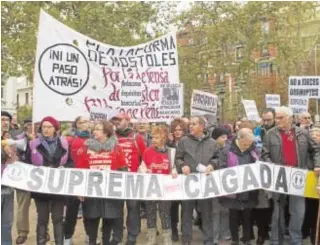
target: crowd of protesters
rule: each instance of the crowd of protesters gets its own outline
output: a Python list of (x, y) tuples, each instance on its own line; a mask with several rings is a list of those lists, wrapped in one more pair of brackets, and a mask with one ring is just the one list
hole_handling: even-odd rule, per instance
[[(193, 116), (189, 118), (176, 118), (169, 124), (150, 124), (142, 119), (133, 124), (129, 116), (121, 113), (109, 121), (101, 121), (91, 122), (87, 116), (78, 116), (69, 131), (61, 132), (60, 122), (50, 116), (43, 118), (41, 122), (33, 125), (31, 120), (25, 119), (22, 128), (17, 123), (17, 119), (5, 111), (1, 111), (1, 133), (2, 139), (1, 174), (7, 164), (13, 164), (18, 160), (32, 165), (54, 168), (73, 168), (137, 172), (170, 175), (174, 178), (179, 174), (187, 175), (201, 171), (209, 174), (214, 170), (246, 164), (254, 164), (259, 160), (290, 167), (312, 170), (316, 173), (320, 173), (320, 128), (313, 124), (309, 113), (305, 112), (300, 115), (298, 124), (294, 122), (292, 110), (286, 106), (262, 111), (261, 122), (251, 122), (244, 118), (231, 124), (216, 124), (211, 117), (201, 116)], [(50, 240), (48, 229), (50, 213), (53, 227), (55, 245), (71, 245), (79, 213), (83, 212), (83, 224), (87, 239), (82, 242), (91, 245), (99, 244), (98, 237), (102, 233), (102, 245), (120, 245), (127, 230), (126, 245), (135, 245), (140, 231), (142, 218), (147, 218), (147, 245), (157, 245), (157, 236), (161, 233), (161, 244), (168, 245), (178, 241), (185, 245), (196, 244), (192, 242), (193, 224), (198, 224), (202, 232), (204, 245), (215, 245), (224, 240), (234, 245), (241, 243), (263, 245), (268, 239), (272, 245), (283, 245), (285, 235), (289, 235), (290, 245), (302, 245), (305, 238), (310, 237), (311, 244), (315, 244), (318, 204), (319, 200), (257, 190), (212, 199), (171, 201), (118, 200), (54, 195), (41, 193), (31, 193), (1, 185), (1, 245), (27, 244), (29, 231), (29, 211), (31, 199), (35, 202), (37, 212), (36, 245), (44, 245)], [(12, 238), (13, 212), (16, 216), (16, 227), (18, 236), (14, 243)], [(14, 191), (16, 191), (17, 206), (14, 212)], [(157, 227), (157, 213), (159, 213), (161, 227)], [(253, 231), (255, 225), (258, 230), (256, 238)], [(124, 222), (124, 208), (127, 214)], [(242, 236), (238, 236), (241, 226)]]

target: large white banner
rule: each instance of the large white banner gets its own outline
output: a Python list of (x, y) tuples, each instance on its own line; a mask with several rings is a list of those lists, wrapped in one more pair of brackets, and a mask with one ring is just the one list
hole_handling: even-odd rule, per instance
[(3, 173), (1, 184), (7, 186), (28, 191), (53, 194), (103, 198), (129, 199), (150, 200), (175, 200), (198, 199), (210, 198), (234, 194), (259, 189), (264, 189), (269, 191), (292, 195), (304, 196), (306, 183), (307, 170), (303, 170), (295, 168), (287, 167), (261, 162), (213, 171), (210, 175), (199, 173), (191, 174), (187, 176), (181, 175), (174, 179), (171, 175), (144, 174), (136, 173), (92, 170), (59, 168), (37, 167), (19, 162), (7, 165)]
[(278, 94), (267, 94), (265, 95), (266, 103), (266, 108), (274, 108), (279, 107), (281, 106), (280, 95)]
[(257, 109), (256, 104), (254, 100), (242, 100), (242, 101), (248, 120), (252, 121), (256, 121), (260, 119), (259, 113)]
[(218, 99), (217, 95), (216, 95), (198, 90), (193, 90), (192, 96), (191, 99), (191, 107), (190, 111), (191, 115), (201, 115), (210, 114), (216, 116), (217, 112)]
[(304, 112), (308, 111), (309, 99), (312, 98), (316, 98), (320, 99), (320, 76), (290, 76), (289, 79), (288, 86), (288, 90), (289, 106), (293, 111), (296, 115), (301, 113)]
[(43, 117), (50, 115), (62, 121), (73, 121), (76, 116), (90, 114), (92, 108), (109, 109), (128, 113), (132, 119), (144, 118), (150, 121), (165, 121), (183, 115), (183, 89), (179, 82), (178, 60), (176, 34), (171, 33), (144, 44), (130, 47), (118, 47), (105, 44), (83, 35), (59, 22), (42, 10), (40, 16), (34, 79), (33, 112), (33, 118), (34, 122), (40, 121)]

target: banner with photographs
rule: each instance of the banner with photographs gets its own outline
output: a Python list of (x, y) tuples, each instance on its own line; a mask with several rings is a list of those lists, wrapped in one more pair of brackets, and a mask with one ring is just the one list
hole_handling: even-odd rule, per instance
[(108, 171), (78, 169), (38, 167), (20, 162), (7, 165), (3, 173), (1, 184), (7, 186), (28, 191), (55, 194), (102, 198), (123, 199), (152, 200), (179, 200), (212, 198), (254, 190), (263, 189), (268, 191), (281, 193), (290, 195), (305, 196), (306, 191), (308, 171), (296, 168), (286, 167), (263, 162), (258, 162), (254, 164), (245, 165), (213, 171), (211, 174), (207, 175), (203, 173), (195, 173), (187, 176), (183, 175), (179, 175), (175, 179), (170, 175), (163, 175)]
[[(73, 121), (76, 116), (83, 115), (98, 114), (109, 109), (127, 113), (134, 121), (140, 118), (155, 122), (166, 121), (182, 115), (183, 109), (183, 94), (179, 77), (176, 33), (171, 33), (144, 44), (128, 47), (118, 47), (102, 43), (79, 33), (61, 23), (45, 12), (41, 10), (38, 35), (34, 80), (33, 111), (33, 121), (38, 122), (44, 117), (50, 115), (61, 121)], [(165, 99), (161, 98), (163, 94), (168, 95)], [(169, 87), (173, 85), (178, 87)]]
[(217, 115), (218, 99), (217, 95), (216, 95), (198, 90), (193, 90), (192, 96), (191, 99), (191, 107), (190, 111), (191, 115), (201, 115), (210, 114), (215, 116)]
[(320, 99), (320, 76), (291, 76), (289, 77), (288, 88), (289, 106), (293, 111), (294, 114), (297, 115), (303, 112), (309, 111), (308, 110), (309, 102), (309, 98)]

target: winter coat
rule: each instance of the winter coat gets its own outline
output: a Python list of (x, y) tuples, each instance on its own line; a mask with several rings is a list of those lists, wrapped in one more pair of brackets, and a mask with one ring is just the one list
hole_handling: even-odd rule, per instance
[[(121, 147), (117, 145), (118, 142), (115, 136), (111, 136), (105, 143), (101, 144), (95, 140), (91, 139), (87, 140), (85, 144), (87, 145), (88, 149), (86, 156), (84, 167), (85, 166), (90, 169), (97, 169), (122, 170), (126, 168), (126, 164), (125, 155)], [(86, 218), (123, 218), (123, 212), (124, 200), (113, 199), (95, 198), (89, 198), (85, 197), (83, 208), (84, 216)]]
[[(220, 153), (219, 156), (219, 162), (218, 167), (219, 169), (233, 167), (246, 164), (254, 164), (258, 159), (258, 155), (255, 149), (255, 144), (252, 144), (246, 151), (242, 152), (240, 150), (236, 143), (236, 139), (230, 144), (226, 145)], [(255, 191), (249, 191), (232, 195), (221, 197), (220, 200), (221, 205), (230, 209), (242, 210), (246, 208), (251, 208), (255, 207), (258, 203), (258, 191), (254, 190)]]
[[(303, 169), (312, 169), (316, 167), (320, 167), (320, 146), (315, 142), (307, 131), (298, 127), (294, 127), (296, 142), (297, 156), (298, 162), (297, 167)], [(265, 137), (262, 150), (261, 157), (263, 161), (274, 163), (278, 165), (285, 165), (282, 161), (282, 141), (279, 128), (275, 126), (275, 128), (270, 129)], [(313, 160), (313, 166), (309, 166), (311, 161), (309, 160), (310, 156)]]
[[(52, 157), (47, 150), (42, 144), (40, 138), (37, 138), (29, 142), (30, 151), (27, 157), (28, 161), (32, 164), (36, 166), (40, 166), (54, 168), (63, 167), (68, 166), (68, 143), (64, 137), (57, 137), (57, 146), (55, 151)], [(48, 194), (38, 193), (31, 193), (31, 195), (34, 199), (41, 200), (65, 200), (65, 196), (59, 195)]]
[(217, 156), (218, 148), (217, 144), (215, 140), (211, 138), (209, 132), (203, 136), (205, 137), (199, 139), (194, 136), (190, 134), (182, 138), (179, 142), (176, 150), (175, 161), (176, 168), (178, 172), (182, 173), (182, 167), (186, 166), (190, 166), (191, 173), (196, 173), (197, 171), (196, 169), (199, 163), (200, 163), (206, 166), (210, 164), (215, 167), (215, 159)]

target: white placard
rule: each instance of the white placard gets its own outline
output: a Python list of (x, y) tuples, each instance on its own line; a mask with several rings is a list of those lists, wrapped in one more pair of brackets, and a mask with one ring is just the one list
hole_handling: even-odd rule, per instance
[(274, 108), (279, 107), (281, 106), (280, 95), (278, 94), (267, 94), (265, 95), (266, 103), (266, 108)]
[(288, 92), (289, 106), (293, 111), (295, 115), (297, 115), (303, 112), (307, 112), (308, 110), (309, 99), (312, 98), (320, 99), (320, 76), (291, 76), (289, 77), (288, 88)]
[(216, 95), (198, 90), (193, 90), (192, 96), (191, 99), (191, 107), (190, 111), (191, 115), (201, 115), (210, 114), (216, 116), (217, 112), (218, 99), (217, 95)]
[(260, 119), (259, 113), (257, 109), (256, 104), (254, 100), (242, 100), (244, 107), (248, 120), (252, 121), (256, 121)]

